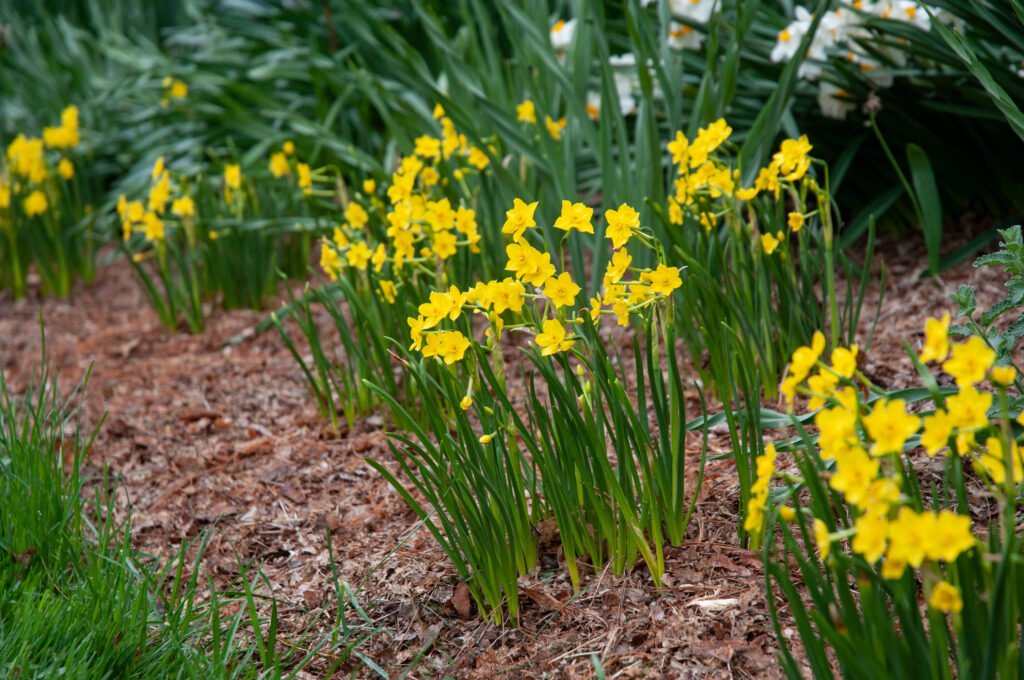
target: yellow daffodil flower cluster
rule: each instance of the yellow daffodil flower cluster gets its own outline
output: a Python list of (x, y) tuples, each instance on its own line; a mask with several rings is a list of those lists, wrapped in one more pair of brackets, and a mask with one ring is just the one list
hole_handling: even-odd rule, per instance
[[(364, 271), (371, 265), (377, 275), (387, 270), (389, 278), (379, 279), (379, 292), (392, 304), (403, 280), (419, 271), (439, 272), (462, 247), (478, 254), (480, 239), (475, 210), (467, 204), (454, 204), (445, 191), (452, 188), (452, 180), (468, 196), (465, 182), (470, 175), (487, 172), (489, 158), (485, 152), (468, 144), (465, 136), (459, 133), (439, 105), (434, 112), (441, 129), (440, 137), (425, 135), (416, 138), (414, 154), (403, 159), (384, 192), (384, 197), (378, 196), (376, 182), (368, 180), (363, 183), (363, 194), (348, 202), (343, 211), (344, 222), (334, 229), (333, 237), (322, 243), (320, 266), (333, 281), (347, 268)], [(376, 237), (382, 231), (384, 238)], [(459, 345), (450, 343), (444, 347)]]
[[(753, 186), (745, 189), (739, 186), (740, 168), (733, 169), (722, 159), (720, 151), (731, 135), (732, 129), (723, 118), (699, 130), (695, 139), (690, 141), (680, 130), (667, 147), (677, 174), (674, 184), (674, 194), (669, 198), (668, 215), (670, 223), (683, 225), (685, 213), (690, 213), (696, 222), (709, 232), (716, 227), (721, 219), (737, 216), (740, 202), (749, 202), (763, 192), (778, 200), (783, 189), (805, 179), (811, 160), (808, 155), (812, 148), (806, 136), (784, 140), (766, 168), (761, 168)], [(758, 242), (765, 255), (772, 255), (787, 238), (786, 231), (760, 234)], [(807, 214), (802, 210), (788, 212), (786, 223), (789, 232), (796, 234), (803, 227)]]
[[(532, 125), (536, 125), (538, 121), (535, 105), (531, 99), (526, 99), (516, 106), (517, 122)], [(560, 141), (567, 124), (567, 120), (565, 116), (555, 119), (549, 115), (545, 115), (544, 120), (544, 126), (549, 136), (556, 141)]]
[(766, 507), (772, 478), (774, 473), (777, 454), (774, 444), (766, 444), (764, 453), (756, 458), (756, 471), (757, 479), (751, 488), (747, 508), (747, 512), (744, 524), (744, 530), (750, 533), (756, 534), (760, 532), (764, 524)]
[(241, 190), (243, 177), (240, 164), (226, 164), (223, 173), (223, 177), (224, 199), (226, 203), (232, 203), (236, 196), (244, 196), (241, 192), (238, 194), (232, 193)]
[[(568, 271), (557, 272), (551, 253), (534, 246), (530, 241), (541, 242), (535, 216), (538, 202), (527, 203), (517, 198), (507, 212), (502, 232), (511, 238), (506, 247), (507, 261), (505, 269), (513, 275), (504, 279), (478, 283), (465, 293), (452, 286), (447, 292), (432, 292), (429, 301), (419, 306), (419, 316), (408, 319), (414, 349), (422, 349), (424, 356), (438, 355), (448, 363), (461, 359), (469, 344), (459, 331), (432, 331), (446, 316), (452, 321), (458, 319), (464, 307), (487, 318), (490, 326), (488, 336), (499, 336), (506, 323), (501, 315), (507, 311), (520, 316), (513, 327), (534, 332), (536, 344), (544, 356), (571, 350), (576, 340), (568, 328), (584, 320), (574, 312), (581, 289)], [(596, 322), (602, 314), (616, 314), (620, 325), (628, 325), (629, 315), (671, 295), (682, 283), (678, 269), (660, 263), (655, 269), (630, 269), (632, 258), (625, 246), (635, 234), (639, 243), (652, 247), (641, 229), (639, 215), (630, 205), (605, 211), (606, 235), (615, 249), (610, 258), (603, 279), (603, 293), (592, 298), (589, 310), (583, 310)], [(554, 228), (568, 233), (594, 234), (593, 209), (582, 203), (562, 200), (560, 216), (553, 223)], [(447, 333), (459, 333), (460, 343), (445, 354), (438, 349)], [(523, 314), (523, 308), (527, 299), (535, 302), (535, 313)], [(633, 271), (638, 275), (632, 281), (625, 280), (626, 273)]]
[[(54, 159), (47, 158), (46, 149), (65, 150), (78, 146), (80, 140), (78, 107), (71, 105), (64, 109), (61, 115), (61, 125), (54, 127), (44, 127), (42, 137), (30, 137), (20, 134), (7, 146), (4, 161), (0, 168), (0, 216), (11, 210), (13, 197), (20, 197), (21, 210), (27, 218), (31, 218), (44, 214), (55, 200), (55, 188), (48, 183), (52, 169), (56, 167), (56, 174), (68, 182), (74, 177), (74, 165), (70, 159), (62, 155)], [(13, 226), (13, 220), (0, 218), (0, 225)]]
[(296, 183), (302, 190), (304, 196), (311, 196), (314, 192), (314, 181), (324, 179), (318, 172), (314, 172), (308, 164), (300, 161), (295, 156), (295, 144), (290, 140), (285, 142), (280, 150), (272, 153), (269, 162), (269, 170), (274, 178), (291, 177), (294, 171), (296, 178)]
[[(935, 412), (923, 417), (908, 412), (905, 400), (887, 397), (857, 371), (857, 345), (832, 350), (830, 366), (822, 361), (825, 337), (817, 332), (811, 344), (794, 350), (788, 373), (781, 390), (791, 405), (797, 392), (809, 397), (818, 433), (818, 456), (835, 464), (827, 484), (842, 495), (853, 511), (854, 523), (850, 529), (831, 534), (822, 518), (815, 519), (815, 534), (822, 560), (828, 556), (833, 541), (850, 537), (850, 549), (873, 565), (882, 560), (880, 572), (884, 579), (900, 578), (907, 567), (918, 568), (927, 561), (952, 561), (976, 544), (969, 517), (948, 510), (915, 512), (901, 490), (898, 459), (914, 435), (929, 456), (945, 451), (968, 457), (981, 477), (995, 489), (1003, 488), (1009, 474), (1014, 485), (1024, 482), (1024, 462), (1016, 440), (1004, 441), (999, 424), (988, 416), (994, 394), (976, 388), (986, 378), (1002, 393), (1017, 376), (1012, 366), (995, 366), (996, 354), (981, 337), (973, 336), (961, 343), (951, 343), (948, 337), (950, 318), (948, 313), (941, 319), (928, 319), (920, 361), (940, 363), (943, 371), (952, 377), (959, 391), (936, 398)], [(748, 503), (745, 528), (756, 536), (763, 528), (768, 485), (773, 475), (774, 455), (758, 458), (758, 479)], [(931, 606), (946, 611), (958, 610), (956, 594), (940, 589)], [(879, 397), (867, 402), (854, 377)]]
[(196, 215), (194, 199), (185, 191), (185, 183), (179, 178), (172, 178), (172, 173), (165, 166), (164, 160), (161, 156), (155, 163), (151, 173), (151, 184), (145, 202), (137, 200), (128, 201), (125, 195), (120, 195), (117, 206), (117, 210), (122, 226), (122, 237), (125, 242), (129, 241), (133, 233), (143, 233), (146, 242), (155, 244), (163, 242), (166, 236), (164, 220), (169, 217), (185, 223), (191, 223)]
[(168, 76), (163, 78), (161, 84), (163, 91), (163, 96), (161, 100), (161, 105), (165, 107), (169, 106), (171, 99), (184, 99), (188, 93), (188, 87), (186, 83)]

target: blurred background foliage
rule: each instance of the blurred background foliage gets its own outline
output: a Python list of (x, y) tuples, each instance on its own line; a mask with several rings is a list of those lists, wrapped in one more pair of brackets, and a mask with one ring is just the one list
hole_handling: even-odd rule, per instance
[[(781, 133), (810, 135), (817, 155), (834, 166), (833, 188), (843, 213), (850, 220), (869, 209), (892, 225), (914, 225), (914, 214), (860, 106), (873, 93), (878, 99), (877, 126), (901, 162), (908, 142), (919, 145), (931, 161), (948, 220), (969, 209), (1005, 222), (1024, 209), (1017, 158), (1024, 146), (984, 88), (937, 32), (890, 20), (876, 20), (871, 45), (899, 44), (907, 59), (884, 64), (884, 49), (874, 53), (896, 78), (893, 87), (879, 88), (837, 58), (824, 78), (845, 90), (856, 106), (843, 122), (821, 116), (814, 86), (768, 58), (778, 33), (794, 17), (794, 2), (723, 2), (704, 30), (710, 35), (700, 51), (670, 52), (664, 45), (668, 7), (641, 7), (639, 2), (579, 2), (528, 0), (512, 3), (409, 1), (383, 3), (233, 0), (135, 3), (127, 0), (15, 1), (0, 6), (3, 47), (0, 51), (0, 137), (10, 140), (20, 130), (40, 128), (70, 102), (80, 104), (95, 173), (114, 191), (140, 184), (156, 155), (166, 155), (180, 170), (241, 151), (244, 158), (264, 158), (268, 148), (292, 136), (314, 164), (334, 163), (358, 173), (378, 173), (428, 125), (433, 102), (440, 100), (461, 131), (477, 143), (497, 131), (506, 151), (538, 151), (514, 125), (514, 104), (529, 95), (553, 115), (581, 110), (587, 90), (611, 88), (610, 56), (630, 52), (653, 63), (651, 83), (640, 77), (636, 115), (610, 116), (595, 130), (583, 130), (568, 154), (541, 160), (536, 181), (560, 191), (631, 193), (626, 187), (641, 186), (654, 200), (665, 179), (651, 151), (679, 127), (692, 134), (698, 126), (725, 114), (740, 141), (753, 129), (769, 150)], [(930, 4), (955, 15), (981, 60), (1013, 101), (1024, 101), (1024, 81), (1014, 70), (1024, 49), (1011, 4), (968, 0), (938, 0)], [(578, 36), (561, 69), (548, 46), (548, 29), (557, 19), (580, 18)], [(168, 75), (189, 84), (188, 102), (163, 107), (161, 81)], [(773, 92), (777, 94), (780, 114), (755, 126)], [(524, 188), (504, 177), (508, 193)], [(606, 203), (637, 197), (617, 195)]]

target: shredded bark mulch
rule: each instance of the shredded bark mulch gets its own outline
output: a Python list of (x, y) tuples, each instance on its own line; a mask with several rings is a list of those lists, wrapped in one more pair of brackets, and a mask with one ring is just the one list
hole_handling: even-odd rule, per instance
[[(553, 542), (546, 546), (538, 571), (521, 581), (522, 613), (518, 629), (484, 623), (446, 556), (402, 500), (364, 460), (369, 456), (399, 471), (388, 449), (383, 418), (373, 415), (338, 433), (315, 411), (299, 368), (275, 330), (230, 345), (229, 339), (254, 327), (266, 315), (249, 311), (218, 312), (202, 336), (169, 332), (156, 321), (124, 261), (101, 269), (94, 284), (76, 289), (71, 300), (31, 299), (13, 302), (9, 293), (0, 293), (0, 362), (13, 388), (23, 387), (40, 362), (39, 314), (46, 325), (46, 352), (57, 361), (65, 390), (93, 365), (83, 412), (88, 425), (107, 417), (89, 454), (87, 473), (97, 480), (105, 464), (119, 479), (121, 519), (131, 518), (134, 543), (139, 550), (166, 560), (203, 532), (210, 531), (201, 564), (223, 588), (239, 575), (239, 561), (260, 566), (272, 587), (260, 590), (279, 599), (282, 640), (295, 643), (306, 630), (326, 632), (336, 618), (338, 602), (327, 539), (329, 530), (339, 582), (347, 583), (369, 622), (348, 606), (347, 620), (365, 640), (355, 651), (391, 675), (416, 665), (409, 677), (594, 677), (596, 659), (609, 677), (779, 678), (776, 641), (767, 610), (760, 557), (737, 544), (738, 485), (731, 461), (709, 462), (686, 543), (667, 550), (667, 574), (662, 588), (655, 588), (642, 565), (619, 577), (603, 569), (584, 570), (584, 590), (575, 597)], [(983, 305), (999, 298), (1005, 278), (999, 269), (957, 266), (935, 281), (919, 278), (926, 257), (917, 246), (892, 240), (883, 245), (888, 285), (872, 344), (861, 366), (875, 382), (888, 389), (917, 383), (901, 343), (921, 347), (924, 320), (952, 308), (947, 296), (963, 283), (975, 285)], [(335, 676), (380, 677), (370, 666), (352, 654)], [(328, 649), (303, 677), (323, 677), (340, 649)], [(716, 431), (710, 443), (710, 454), (729, 452), (728, 436)], [(862, 344), (874, 319), (870, 301), (865, 307), (859, 338)], [(780, 598), (785, 636), (800, 644)], [(696, 474), (700, 442), (694, 438), (690, 473)]]

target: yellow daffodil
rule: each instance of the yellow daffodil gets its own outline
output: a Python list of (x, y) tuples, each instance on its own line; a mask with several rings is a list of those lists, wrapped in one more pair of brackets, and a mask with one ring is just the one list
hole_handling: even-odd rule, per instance
[(545, 116), (545, 125), (550, 136), (557, 141), (561, 140), (562, 133), (566, 126), (566, 118), (563, 117), (556, 121), (549, 116)]
[(48, 202), (45, 194), (39, 190), (33, 190), (23, 201), (23, 209), (27, 217), (31, 218), (45, 213), (48, 207)]
[(593, 226), (591, 222), (593, 215), (593, 208), (587, 206), (582, 203), (572, 203), (564, 199), (562, 203), (560, 216), (555, 220), (554, 227), (567, 232), (573, 229), (586, 233), (594, 233)]
[(548, 278), (544, 286), (544, 295), (549, 298), (556, 308), (575, 304), (575, 298), (581, 288), (573, 282), (568, 272), (564, 272), (557, 278)]
[(148, 196), (147, 209), (158, 213), (163, 213), (170, 198), (170, 178), (168, 173), (165, 172), (160, 175), (159, 181), (151, 187)]
[(786, 181), (796, 181), (803, 177), (810, 165), (810, 160), (807, 155), (813, 148), (810, 144), (805, 134), (798, 139), (785, 139), (780, 146), (780, 151), (773, 155), (773, 162), (777, 164), (779, 173), (785, 177)]
[(361, 230), (365, 228), (369, 220), (369, 215), (360, 203), (350, 202), (344, 212), (344, 216), (348, 224), (352, 229)]
[(466, 350), (470, 344), (469, 340), (459, 331), (443, 331), (439, 333), (439, 341), (437, 354), (445, 363), (449, 365), (462, 359)]
[(439, 231), (434, 234), (431, 244), (434, 253), (439, 259), (444, 260), (454, 255), (457, 251), (457, 238), (455, 234), (447, 231)]
[[(998, 437), (990, 437), (986, 439), (985, 448), (980, 458), (975, 461), (976, 467), (984, 471), (995, 485), (1001, 485), (1005, 483), (1006, 473), (1005, 461), (1006, 457), (1005, 451), (1001, 441)], [(1024, 480), (1024, 466), (1022, 466), (1021, 453), (1015, 440), (1011, 445), (1012, 481), (1015, 485)]]
[(527, 204), (518, 198), (514, 198), (513, 208), (506, 212), (506, 220), (502, 228), (502, 233), (511, 233), (514, 241), (519, 241), (527, 228), (535, 227), (534, 213), (538, 205), (537, 201)]
[(639, 228), (639, 214), (628, 204), (623, 203), (618, 209), (610, 209), (605, 212), (607, 226), (605, 234), (612, 242), (613, 248), (618, 249), (624, 247), (631, 237), (633, 228)]
[(311, 195), (313, 188), (313, 182), (311, 174), (311, 168), (307, 163), (296, 163), (296, 171), (298, 175), (298, 186), (303, 189), (304, 195)]
[(831, 547), (831, 540), (829, 531), (827, 526), (820, 518), (815, 518), (813, 524), (813, 528), (815, 540), (818, 546), (819, 558), (823, 561), (827, 559), (829, 555)]
[(414, 139), (414, 153), (418, 156), (424, 159), (431, 159), (439, 157), (441, 152), (441, 140), (428, 135), (424, 135)]
[(810, 346), (802, 346), (796, 349), (791, 356), (790, 376), (795, 379), (797, 384), (805, 378), (809, 372), (811, 368), (815, 365), (824, 349), (825, 341), (824, 335), (820, 331), (816, 331), (812, 338), (812, 342)]
[(987, 413), (993, 401), (993, 394), (978, 392), (974, 387), (970, 385), (961, 389), (959, 393), (946, 398), (946, 405), (954, 427), (959, 428), (976, 428), (985, 427), (988, 423)]
[(389, 304), (393, 304), (395, 302), (397, 290), (395, 283), (390, 280), (380, 280), (379, 285), (379, 290), (382, 296)]
[(537, 121), (534, 103), (528, 99), (516, 106), (517, 121), (535, 124)]
[(542, 350), (541, 355), (546, 356), (570, 349), (575, 341), (566, 339), (566, 332), (560, 321), (549, 319), (544, 321), (542, 328), (542, 333), (538, 334), (535, 339), (537, 344)]
[(673, 291), (681, 286), (682, 283), (678, 268), (668, 266), (660, 263), (657, 268), (651, 272), (645, 272), (642, 278), (650, 282), (649, 291), (654, 294), (670, 297)]
[(859, 446), (849, 447), (848, 449), (836, 458), (838, 464), (836, 473), (829, 478), (829, 485), (835, 490), (843, 494), (847, 501), (854, 505), (861, 506), (866, 500), (868, 492), (880, 469), (880, 461), (871, 457)]
[(273, 154), (272, 153), (269, 164), (269, 169), (271, 173), (275, 178), (279, 178), (290, 173), (290, 167), (286, 155), (282, 152), (277, 152)]
[(928, 602), (929, 607), (947, 613), (958, 613), (962, 610), (963, 604), (959, 589), (943, 580), (933, 586)]
[(490, 164), (490, 160), (486, 153), (476, 146), (472, 146), (469, 150), (467, 161), (468, 163), (479, 170), (484, 170)]
[(840, 376), (847, 379), (851, 378), (856, 370), (857, 364), (858, 345), (854, 344), (847, 348), (837, 348), (832, 351), (831, 358), (832, 370)]
[(924, 418), (924, 427), (921, 438), (921, 445), (924, 446), (928, 455), (934, 455), (947, 445), (954, 429), (954, 422), (947, 411), (940, 409), (933, 415)]
[(195, 205), (193, 199), (189, 196), (183, 196), (176, 199), (172, 202), (171, 210), (172, 214), (181, 218), (194, 216), (195, 212)]
[(339, 253), (325, 240), (321, 246), (320, 266), (327, 274), (331, 280), (337, 280), (343, 266), (343, 262), (340, 257)]
[(917, 416), (906, 413), (904, 400), (899, 399), (888, 401), (878, 400), (871, 413), (863, 418), (864, 425), (869, 435), (874, 441), (871, 450), (872, 455), (882, 455), (890, 453), (900, 453), (907, 438), (918, 431), (920, 424), (920, 420)]
[(225, 184), (228, 189), (240, 189), (242, 177), (241, 172), (240, 165), (236, 164), (229, 164), (225, 166), (224, 173), (224, 180)]
[(941, 361), (945, 360), (949, 352), (948, 330), (950, 325), (950, 315), (947, 311), (940, 320), (931, 318), (926, 321), (925, 328), (926, 339), (924, 347), (918, 359), (923, 363), (931, 361)]
[(1013, 366), (998, 366), (990, 368), (990, 376), (993, 382), (1004, 387), (1010, 385), (1016, 377), (1017, 371)]
[(625, 274), (632, 260), (627, 250), (623, 248), (615, 251), (608, 263), (603, 281), (606, 288), (619, 282)]
[(677, 131), (676, 135), (674, 140), (669, 142), (667, 148), (668, 152), (672, 154), (672, 161), (676, 166), (685, 167), (688, 161), (688, 151), (689, 143), (682, 131)]
[(816, 410), (824, 406), (826, 401), (833, 393), (838, 383), (839, 378), (832, 372), (822, 370), (808, 378), (808, 388), (812, 394), (811, 398), (808, 403), (807, 408), (812, 411)]
[(186, 97), (188, 93), (188, 88), (187, 84), (179, 80), (175, 80), (168, 90), (168, 95), (172, 98), (181, 99)]
[(410, 328), (410, 335), (413, 342), (408, 349), (412, 350), (414, 349), (419, 350), (422, 348), (422, 333), (427, 327), (426, 320), (421, 316), (415, 318), (411, 317), (407, 317), (407, 323)]
[(151, 242), (162, 241), (165, 237), (164, 223), (153, 211), (147, 211), (143, 216), (142, 222), (143, 228), (143, 232), (147, 241)]
[(982, 380), (986, 372), (992, 364), (996, 356), (994, 350), (990, 349), (980, 337), (972, 336), (967, 342), (953, 346), (951, 358), (944, 362), (942, 368), (956, 379), (956, 384), (962, 387)]
[(355, 241), (349, 248), (346, 253), (346, 259), (349, 266), (359, 270), (365, 270), (372, 255), (372, 253), (364, 241)]
[(971, 531), (971, 521), (969, 516), (956, 513), (947, 509), (936, 514), (926, 513), (932, 522), (927, 535), (925, 550), (928, 559), (941, 560), (950, 563), (956, 560), (959, 555), (971, 549), (977, 542)]
[(856, 553), (861, 555), (868, 563), (873, 564), (879, 560), (885, 554), (889, 524), (885, 518), (872, 514), (864, 514), (856, 522), (854, 526), (856, 533), (851, 543), (851, 549)]

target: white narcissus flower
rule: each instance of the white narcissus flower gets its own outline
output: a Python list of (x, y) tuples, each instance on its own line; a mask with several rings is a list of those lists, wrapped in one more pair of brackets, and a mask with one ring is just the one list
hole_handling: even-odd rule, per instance
[(845, 91), (833, 84), (827, 81), (822, 81), (819, 85), (819, 90), (817, 99), (823, 115), (827, 117), (836, 119), (843, 120), (851, 110), (855, 109), (856, 105), (848, 99), (848, 95)]
[(704, 24), (708, 22), (716, 6), (718, 0), (670, 0), (670, 7), (673, 14), (686, 19), (694, 23)]
[(914, 0), (898, 0), (894, 5), (894, 12), (899, 20), (907, 21), (917, 26), (925, 31), (929, 31), (931, 19), (924, 6)]
[(882, 18), (911, 23), (926, 31), (930, 30), (930, 17), (921, 4), (913, 0), (895, 0), (875, 3), (865, 10)]
[(595, 91), (587, 91), (585, 109), (589, 118), (596, 121), (600, 117), (601, 101), (601, 97), (599, 93)]
[(779, 33), (777, 37), (777, 42), (770, 55), (771, 61), (776, 62), (789, 61), (795, 56), (803, 37), (807, 33), (813, 18), (806, 8), (799, 6), (795, 9), (795, 20)]
[[(891, 73), (882, 63), (870, 56), (865, 54), (858, 48), (848, 50), (845, 56), (848, 61), (856, 65), (864, 76), (871, 80), (877, 87), (888, 88), (893, 84), (893, 77)], [(905, 59), (905, 55), (901, 53), (892, 53), (898, 64), (901, 59)]]
[(636, 101), (633, 95), (634, 90), (632, 77), (628, 74), (616, 72), (613, 76), (620, 109), (623, 115), (627, 115), (635, 113), (637, 106)]
[(620, 109), (623, 115), (628, 115), (636, 111), (637, 105), (634, 93), (639, 87), (639, 81), (637, 75), (637, 67), (636, 56), (632, 53), (626, 53), (619, 55), (613, 55), (609, 57), (609, 65), (614, 69), (613, 78)]
[(636, 66), (636, 56), (632, 53), (625, 53), (620, 55), (611, 55), (609, 58), (609, 64), (614, 68), (630, 68)]
[(672, 21), (669, 27), (669, 31), (667, 43), (671, 48), (679, 50), (687, 49), (696, 51), (701, 49), (705, 36), (704, 34), (687, 25)]
[(840, 8), (828, 13), (823, 17), (814, 41), (820, 41), (828, 48), (844, 42), (856, 34), (857, 29), (861, 27), (861, 20), (856, 14), (848, 9)]
[(557, 51), (564, 51), (571, 45), (575, 32), (577, 21), (576, 19), (571, 19), (567, 21), (563, 20), (558, 20), (550, 30), (550, 41), (553, 48)]

